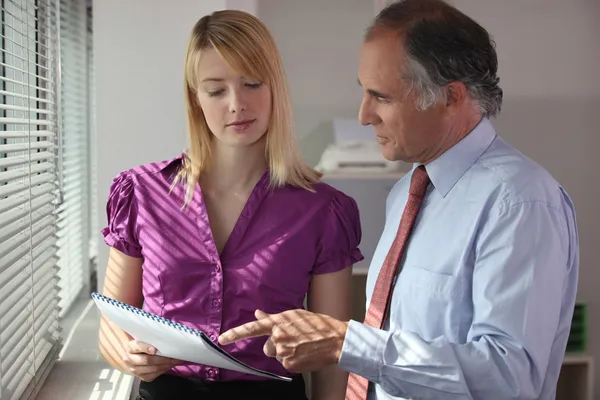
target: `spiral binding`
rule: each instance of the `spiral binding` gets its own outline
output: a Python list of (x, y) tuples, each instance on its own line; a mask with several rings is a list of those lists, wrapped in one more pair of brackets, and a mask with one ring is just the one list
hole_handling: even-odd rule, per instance
[[(181, 324), (147, 312), (143, 310), (121, 302), (117, 300), (110, 298), (96, 292), (91, 293), (92, 298), (114, 305), (120, 308), (151, 319), (156, 321), (201, 338), (210, 346), (232, 361), (243, 367), (256, 371), (264, 375), (280, 379), (283, 378), (273, 373), (264, 371), (248, 365), (226, 353), (210, 340), (204, 332)], [(283, 377), (284, 381), (291, 381), (291, 378), (287, 377)]]
[(169, 320), (159, 316), (155, 315), (133, 306), (124, 303), (95, 292), (90, 295), (94, 298), (99, 300), (116, 306), (120, 308), (151, 319), (155, 321), (175, 328), (181, 331), (197, 336), (202, 337), (206, 336), (205, 333), (196, 329), (188, 327), (177, 322)]

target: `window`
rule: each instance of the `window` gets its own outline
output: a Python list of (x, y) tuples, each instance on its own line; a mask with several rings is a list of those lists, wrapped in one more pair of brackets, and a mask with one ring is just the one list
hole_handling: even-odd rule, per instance
[(57, 165), (59, 165), (56, 80), (57, 44), (56, 0), (0, 0), (1, 25), (0, 74), (0, 180), (0, 399), (19, 399), (35, 393), (53, 364), (59, 349), (58, 318), (56, 218), (58, 191)]
[[(89, 252), (90, 259), (94, 260), (92, 268), (97, 268), (96, 262), (97, 262), (98, 243), (97, 238), (100, 233), (98, 223), (97, 182), (97, 152), (90, 150), (90, 208), (90, 243)], [(88, 96), (88, 108), (89, 112), (88, 117), (90, 122), (89, 127), (89, 136), (90, 149), (96, 143), (95, 116), (95, 83), (94, 66), (93, 43), (93, 10), (91, 2), (89, 0), (88, 5), (88, 66), (89, 70), (88, 79), (88, 85), (89, 91)], [(94, 271), (92, 271), (91, 275), (94, 275)]]
[(89, 280), (89, 240), (90, 236), (89, 171), (89, 115), (88, 105), (89, 101), (88, 60), (88, 18), (86, 2), (82, 0), (60, 0), (60, 130), (61, 134), (60, 151), (62, 183), (61, 191), (63, 198), (58, 210), (58, 237), (60, 316), (67, 312)]

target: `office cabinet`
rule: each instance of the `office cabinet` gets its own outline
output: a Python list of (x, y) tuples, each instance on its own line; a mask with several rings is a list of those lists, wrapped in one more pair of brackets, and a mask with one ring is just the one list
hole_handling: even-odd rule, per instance
[(594, 365), (592, 356), (585, 354), (581, 354), (567, 353), (563, 361), (560, 375), (557, 387), (557, 393), (556, 400), (593, 400), (594, 396)]

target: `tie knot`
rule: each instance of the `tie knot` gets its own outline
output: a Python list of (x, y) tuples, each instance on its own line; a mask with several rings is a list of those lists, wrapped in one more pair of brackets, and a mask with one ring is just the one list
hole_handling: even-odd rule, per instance
[(409, 192), (410, 194), (415, 195), (419, 197), (424, 197), (427, 188), (430, 181), (429, 177), (423, 165), (420, 165), (414, 170), (411, 178), (411, 182)]

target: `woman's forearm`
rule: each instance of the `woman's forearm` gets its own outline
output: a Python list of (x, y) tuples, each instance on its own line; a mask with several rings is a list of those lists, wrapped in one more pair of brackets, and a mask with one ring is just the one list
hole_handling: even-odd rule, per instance
[(124, 363), (123, 358), (126, 353), (125, 344), (132, 339), (128, 334), (113, 324), (107, 321), (105, 318), (101, 317), (100, 323), (99, 340), (99, 349), (102, 356), (112, 367), (125, 373), (129, 373), (127, 366)]
[[(139, 308), (143, 305), (142, 284), (142, 269), (143, 259), (128, 256), (113, 248), (111, 248), (105, 276), (103, 292), (102, 294), (108, 297)], [(125, 373), (130, 373), (128, 368), (123, 360), (127, 353), (126, 348), (127, 343), (132, 340), (131, 336), (117, 326), (101, 316), (100, 320), (99, 341), (99, 350), (104, 359), (113, 367)]]

